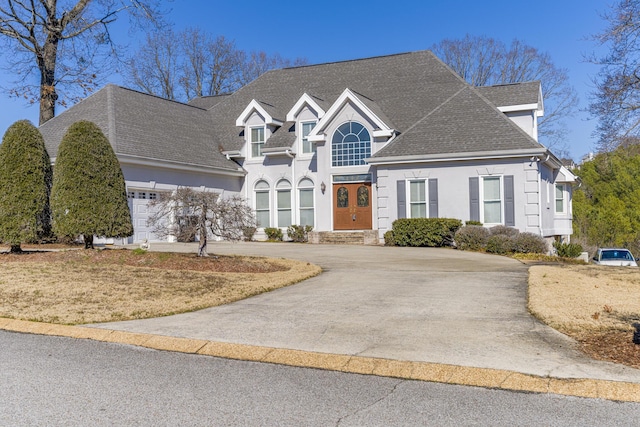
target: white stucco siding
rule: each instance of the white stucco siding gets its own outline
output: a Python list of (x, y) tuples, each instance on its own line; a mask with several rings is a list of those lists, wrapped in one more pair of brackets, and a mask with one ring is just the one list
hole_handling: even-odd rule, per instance
[(518, 111), (514, 112), (508, 112), (504, 114), (529, 135), (536, 140), (538, 139), (537, 120), (535, 115), (535, 111)]
[[(536, 174), (532, 174), (532, 165), (529, 159), (482, 162), (469, 161), (465, 162), (450, 162), (383, 167), (379, 166), (377, 171), (378, 203), (379, 229), (381, 238), (387, 230), (391, 229), (391, 225), (399, 216), (397, 181), (408, 181), (437, 179), (438, 203), (438, 218), (455, 218), (466, 222), (471, 218), (470, 195), (470, 178), (479, 177), (501, 177), (502, 192), (501, 197), (502, 204), (501, 220), (505, 223), (505, 209), (504, 176), (513, 176), (514, 217), (515, 227), (522, 231), (540, 233), (535, 220), (539, 217), (538, 210), (537, 183)], [(404, 200), (409, 200), (406, 194)], [(407, 210), (405, 215), (409, 216)]]

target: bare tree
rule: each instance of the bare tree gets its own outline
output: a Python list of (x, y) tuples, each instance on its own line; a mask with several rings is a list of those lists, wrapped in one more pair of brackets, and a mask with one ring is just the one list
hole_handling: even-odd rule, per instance
[(275, 69), (297, 66), (307, 65), (308, 61), (304, 58), (297, 58), (294, 60), (284, 58), (277, 53), (271, 56), (263, 51), (253, 51), (249, 53), (242, 52), (242, 68), (238, 76), (238, 82), (239, 86), (244, 86), (266, 72)]
[(539, 121), (539, 133), (541, 141), (546, 145), (557, 149), (562, 148), (562, 139), (566, 132), (564, 119), (574, 114), (578, 100), (575, 89), (570, 85), (567, 71), (554, 65), (549, 54), (543, 52), (518, 40), (513, 40), (510, 46), (489, 37), (467, 35), (462, 39), (446, 39), (432, 46), (433, 52), (472, 85), (479, 86), (514, 83), (539, 80), (541, 84), (545, 106), (545, 116)]
[(198, 256), (207, 256), (207, 245), (209, 236), (215, 236), (227, 240), (236, 241), (244, 239), (246, 229), (255, 227), (255, 220), (252, 210), (241, 196), (221, 197), (219, 193), (203, 191), (197, 191), (187, 187), (181, 187), (171, 193), (159, 193), (157, 199), (150, 201), (149, 205), (155, 212), (148, 218), (148, 223), (152, 228), (155, 234), (160, 237), (174, 236), (181, 240), (190, 240), (197, 235), (199, 243)]
[(175, 43), (176, 37), (172, 30), (168, 29), (147, 35), (146, 42), (133, 57), (128, 60), (126, 71), (128, 80), (131, 84), (147, 93), (175, 101), (179, 96), (177, 92), (179, 81), (178, 72), (180, 68), (181, 53), (179, 45)]
[[(127, 84), (141, 91), (170, 99), (186, 101), (195, 97), (216, 95), (233, 92), (271, 69), (302, 65), (307, 63), (306, 59), (300, 58), (292, 61), (277, 54), (270, 56), (263, 52), (252, 52), (248, 54), (236, 48), (235, 43), (222, 36), (214, 37), (198, 28), (189, 28), (176, 34), (164, 30), (147, 38), (147, 42), (128, 62), (128, 68), (125, 73)], [(172, 90), (167, 90), (170, 84)]]
[(636, 0), (622, 0), (611, 6), (610, 11), (602, 16), (609, 24), (603, 32), (593, 37), (599, 45), (608, 47), (608, 53), (602, 57), (589, 57), (590, 62), (603, 66), (595, 80), (595, 89), (589, 111), (600, 120), (596, 132), (599, 139), (598, 150), (602, 152), (612, 151), (623, 141), (640, 135), (640, 2)]
[(233, 92), (239, 87), (236, 76), (241, 68), (242, 55), (236, 48), (234, 42), (228, 40), (223, 36), (214, 38), (199, 29), (186, 29), (181, 35), (184, 58), (180, 80), (187, 100), (195, 97), (216, 95)]
[[(133, 18), (147, 20), (157, 18), (156, 0), (121, 0), (1, 0), (0, 5), (0, 31), (3, 55), (8, 69), (17, 78), (9, 92), (14, 96), (20, 96), (40, 103), (40, 125), (55, 116), (55, 105), (79, 89), (82, 96), (93, 90), (98, 83), (98, 73), (105, 68), (105, 60), (117, 52), (108, 28), (123, 11), (130, 11)], [(60, 97), (60, 88), (68, 88), (69, 92)]]

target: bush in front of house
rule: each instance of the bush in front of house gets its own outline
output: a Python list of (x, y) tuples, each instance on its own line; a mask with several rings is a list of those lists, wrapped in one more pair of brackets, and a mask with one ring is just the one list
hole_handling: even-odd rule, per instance
[(514, 253), (546, 253), (548, 250), (546, 241), (541, 236), (527, 232), (522, 233), (513, 227), (497, 226), (488, 229), (484, 227), (473, 225), (468, 225), (459, 229), (455, 236), (456, 248), (464, 250), (484, 251), (491, 253), (504, 255)]
[(455, 235), (455, 239), (456, 247), (463, 250), (469, 250), (476, 251), (483, 250), (486, 246), (490, 233), (488, 229), (480, 225), (467, 225), (458, 229)]
[(264, 231), (269, 241), (282, 241), (283, 239), (283, 233), (281, 229), (280, 228), (272, 227), (265, 227)]
[(513, 227), (510, 227), (502, 225), (499, 225), (489, 228), (489, 231), (492, 236), (497, 235), (503, 235), (509, 237), (514, 237), (518, 235), (520, 233), (519, 230)]
[(548, 250), (547, 242), (540, 236), (536, 234), (528, 232), (518, 233), (514, 238), (514, 252), (519, 253), (538, 253), (540, 254), (547, 253), (549, 249)]
[(515, 252), (515, 243), (513, 238), (505, 234), (496, 234), (490, 236), (487, 240), (485, 248), (486, 252), (501, 255), (503, 255)]
[(396, 246), (393, 230), (388, 230), (384, 235), (384, 242), (385, 246)]
[(246, 241), (253, 241), (255, 235), (258, 229), (254, 226), (246, 226), (242, 228), (243, 240)]
[(439, 247), (452, 245), (454, 234), (462, 226), (462, 222), (456, 219), (442, 218), (405, 218), (394, 221), (392, 225), (393, 240), (397, 246), (430, 247)]
[(580, 256), (583, 251), (582, 245), (575, 243), (568, 243), (554, 242), (553, 246), (556, 250), (557, 256), (567, 258), (576, 258)]
[(300, 243), (304, 243), (308, 242), (308, 233), (313, 230), (313, 227), (309, 225), (304, 226), (298, 225), (290, 225), (287, 229), (287, 234), (290, 239), (294, 242)]
[(126, 237), (133, 234), (133, 229), (123, 174), (118, 160), (107, 138), (96, 124), (88, 121), (80, 121), (71, 125), (60, 143), (53, 173), (53, 182), (50, 202), (51, 206), (53, 231), (57, 236), (72, 238), (82, 235), (85, 243), (85, 248), (93, 248), (93, 236), (114, 237)]
[(22, 120), (14, 123), (5, 132), (0, 149), (0, 239), (10, 246), (10, 252), (21, 252), (21, 243), (28, 243), (37, 241), (49, 236), (50, 230), (49, 196), (51, 181), (51, 165), (49, 157), (46, 151), (43, 138), (39, 130), (27, 120)]

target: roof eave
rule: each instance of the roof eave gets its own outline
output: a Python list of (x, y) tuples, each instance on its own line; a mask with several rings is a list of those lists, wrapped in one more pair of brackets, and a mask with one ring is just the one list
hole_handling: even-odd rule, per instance
[(117, 157), (121, 164), (140, 166), (147, 166), (186, 171), (210, 173), (220, 175), (243, 177), (247, 172), (240, 167), (236, 169), (231, 169), (206, 165), (163, 160), (138, 156), (121, 154), (117, 154)]

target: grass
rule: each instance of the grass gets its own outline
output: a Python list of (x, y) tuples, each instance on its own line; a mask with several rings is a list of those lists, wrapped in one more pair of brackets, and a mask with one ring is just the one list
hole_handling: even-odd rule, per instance
[(561, 332), (574, 338), (580, 342), (584, 351), (595, 358), (612, 361), (640, 368), (640, 345), (634, 344), (632, 339), (636, 324), (640, 323), (640, 269), (636, 268), (587, 265), (538, 265), (530, 267), (529, 274), (528, 308), (531, 313), (542, 321)]
[(0, 317), (66, 324), (94, 323), (155, 317), (191, 311), (224, 304), (299, 282), (320, 273), (320, 268), (312, 264), (292, 260), (242, 257), (198, 258), (190, 254), (144, 253), (122, 250), (107, 251), (72, 251), (73, 253), (61, 253), (17, 255), (0, 254)]

